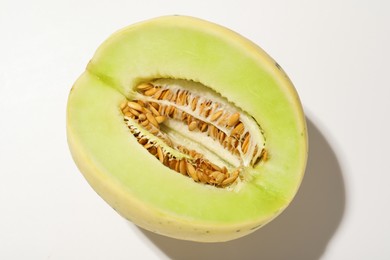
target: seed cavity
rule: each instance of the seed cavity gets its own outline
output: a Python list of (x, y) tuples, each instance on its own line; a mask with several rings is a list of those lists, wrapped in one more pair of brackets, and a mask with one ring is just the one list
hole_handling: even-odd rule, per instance
[(243, 180), (246, 169), (255, 167), (261, 161), (265, 161), (267, 155), (264, 136), (257, 122), (243, 111), (215, 92), (199, 83), (183, 80), (161, 79), (139, 84), (135, 89), (133, 100), (127, 100), (120, 104), (120, 108), (124, 116), (124, 120), (132, 134), (145, 149), (167, 167), (200, 183), (207, 184), (218, 187), (226, 187), (234, 185)]

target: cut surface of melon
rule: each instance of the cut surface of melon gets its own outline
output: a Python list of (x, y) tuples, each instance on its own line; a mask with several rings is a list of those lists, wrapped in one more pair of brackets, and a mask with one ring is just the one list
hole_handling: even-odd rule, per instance
[[(74, 159), (80, 170), (97, 193), (125, 218), (146, 229), (164, 235), (181, 239), (200, 241), (224, 241), (237, 238), (252, 232), (271, 220), (286, 208), (296, 193), (303, 177), (307, 155), (307, 135), (304, 115), (297, 93), (287, 76), (263, 50), (243, 37), (225, 28), (196, 18), (181, 16), (168, 16), (154, 19), (124, 28), (114, 34), (100, 46), (84, 72), (74, 85), (69, 96), (67, 112), (67, 132), (69, 145)], [(263, 144), (269, 158), (253, 166), (246, 166), (244, 175), (239, 177), (243, 180), (234, 188), (220, 188), (197, 182), (166, 167), (137, 142), (125, 122), (120, 106), (125, 99), (129, 101), (141, 98), (135, 88), (142, 82), (151, 82), (157, 80), (162, 84), (174, 84), (181, 81), (194, 83), (211, 88), (203, 94), (212, 93), (212, 98), (227, 100), (230, 106), (238, 108), (248, 115), (249, 126), (257, 128), (256, 122), (262, 127), (253, 131), (259, 144)], [(184, 132), (178, 122), (172, 121), (164, 126), (172, 138), (202, 152), (214, 161), (225, 160), (235, 167), (241, 163), (219, 151), (211, 141), (195, 132)], [(187, 88), (197, 89), (193, 84)], [(182, 137), (189, 137), (191, 142)]]

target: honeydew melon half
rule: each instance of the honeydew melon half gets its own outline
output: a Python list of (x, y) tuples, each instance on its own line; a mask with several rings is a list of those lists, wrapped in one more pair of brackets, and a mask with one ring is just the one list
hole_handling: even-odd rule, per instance
[[(212, 23), (195, 18), (182, 16), (168, 16), (153, 19), (127, 27), (115, 33), (100, 46), (84, 72), (75, 83), (69, 95), (67, 110), (67, 138), (72, 155), (79, 169), (96, 192), (123, 217), (143, 228), (163, 235), (181, 239), (206, 242), (226, 241), (249, 234), (273, 219), (289, 205), (298, 189), (304, 174), (307, 156), (307, 136), (304, 114), (297, 94), (291, 82), (275, 61), (256, 45), (233, 31)], [(136, 94), (136, 85), (157, 79), (177, 79), (201, 84), (209, 88), (211, 95), (219, 96), (242, 111), (258, 124), (268, 156), (257, 164), (245, 168), (239, 185), (231, 187), (219, 187), (203, 184), (166, 167), (143, 147), (129, 130), (120, 107), (124, 100), (133, 100)], [(197, 138), (198, 143), (202, 145), (205, 141)]]

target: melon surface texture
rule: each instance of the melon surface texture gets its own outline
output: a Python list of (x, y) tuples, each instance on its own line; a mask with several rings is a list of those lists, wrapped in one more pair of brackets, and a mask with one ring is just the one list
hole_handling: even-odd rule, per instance
[(78, 167), (89, 183), (102, 198), (123, 217), (143, 228), (163, 235), (181, 239), (205, 242), (225, 241), (241, 237), (254, 231), (273, 219), (287, 207), (295, 195), (303, 178), (307, 157), (307, 134), (304, 114), (296, 90), (281, 67), (258, 46), (233, 31), (212, 23), (195, 18), (182, 16), (167, 16), (157, 18), (126, 27), (110, 36), (97, 50), (84, 72), (75, 83), (69, 95), (67, 110), (67, 134), (70, 150)]

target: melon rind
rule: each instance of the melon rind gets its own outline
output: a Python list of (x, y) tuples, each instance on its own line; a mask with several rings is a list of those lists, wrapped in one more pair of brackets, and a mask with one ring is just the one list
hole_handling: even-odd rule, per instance
[[(278, 215), (288, 206), (298, 189), (304, 174), (307, 156), (307, 136), (304, 114), (296, 91), (289, 79), (276, 63), (262, 49), (243, 37), (223, 27), (196, 18), (181, 16), (168, 16), (154, 19), (124, 28), (113, 35), (101, 45), (88, 65), (87, 69), (76, 82), (69, 96), (67, 112), (67, 132), (70, 149), (77, 166), (97, 193), (125, 218), (144, 228), (160, 234), (181, 239), (208, 242), (232, 240), (252, 232)], [(134, 94), (133, 88), (140, 82), (158, 78), (176, 78), (197, 81), (211, 88), (252, 116), (262, 126), (270, 159), (249, 170), (251, 179), (234, 191), (199, 184), (163, 166), (136, 142), (124, 122), (119, 106), (125, 98), (131, 99)]]

